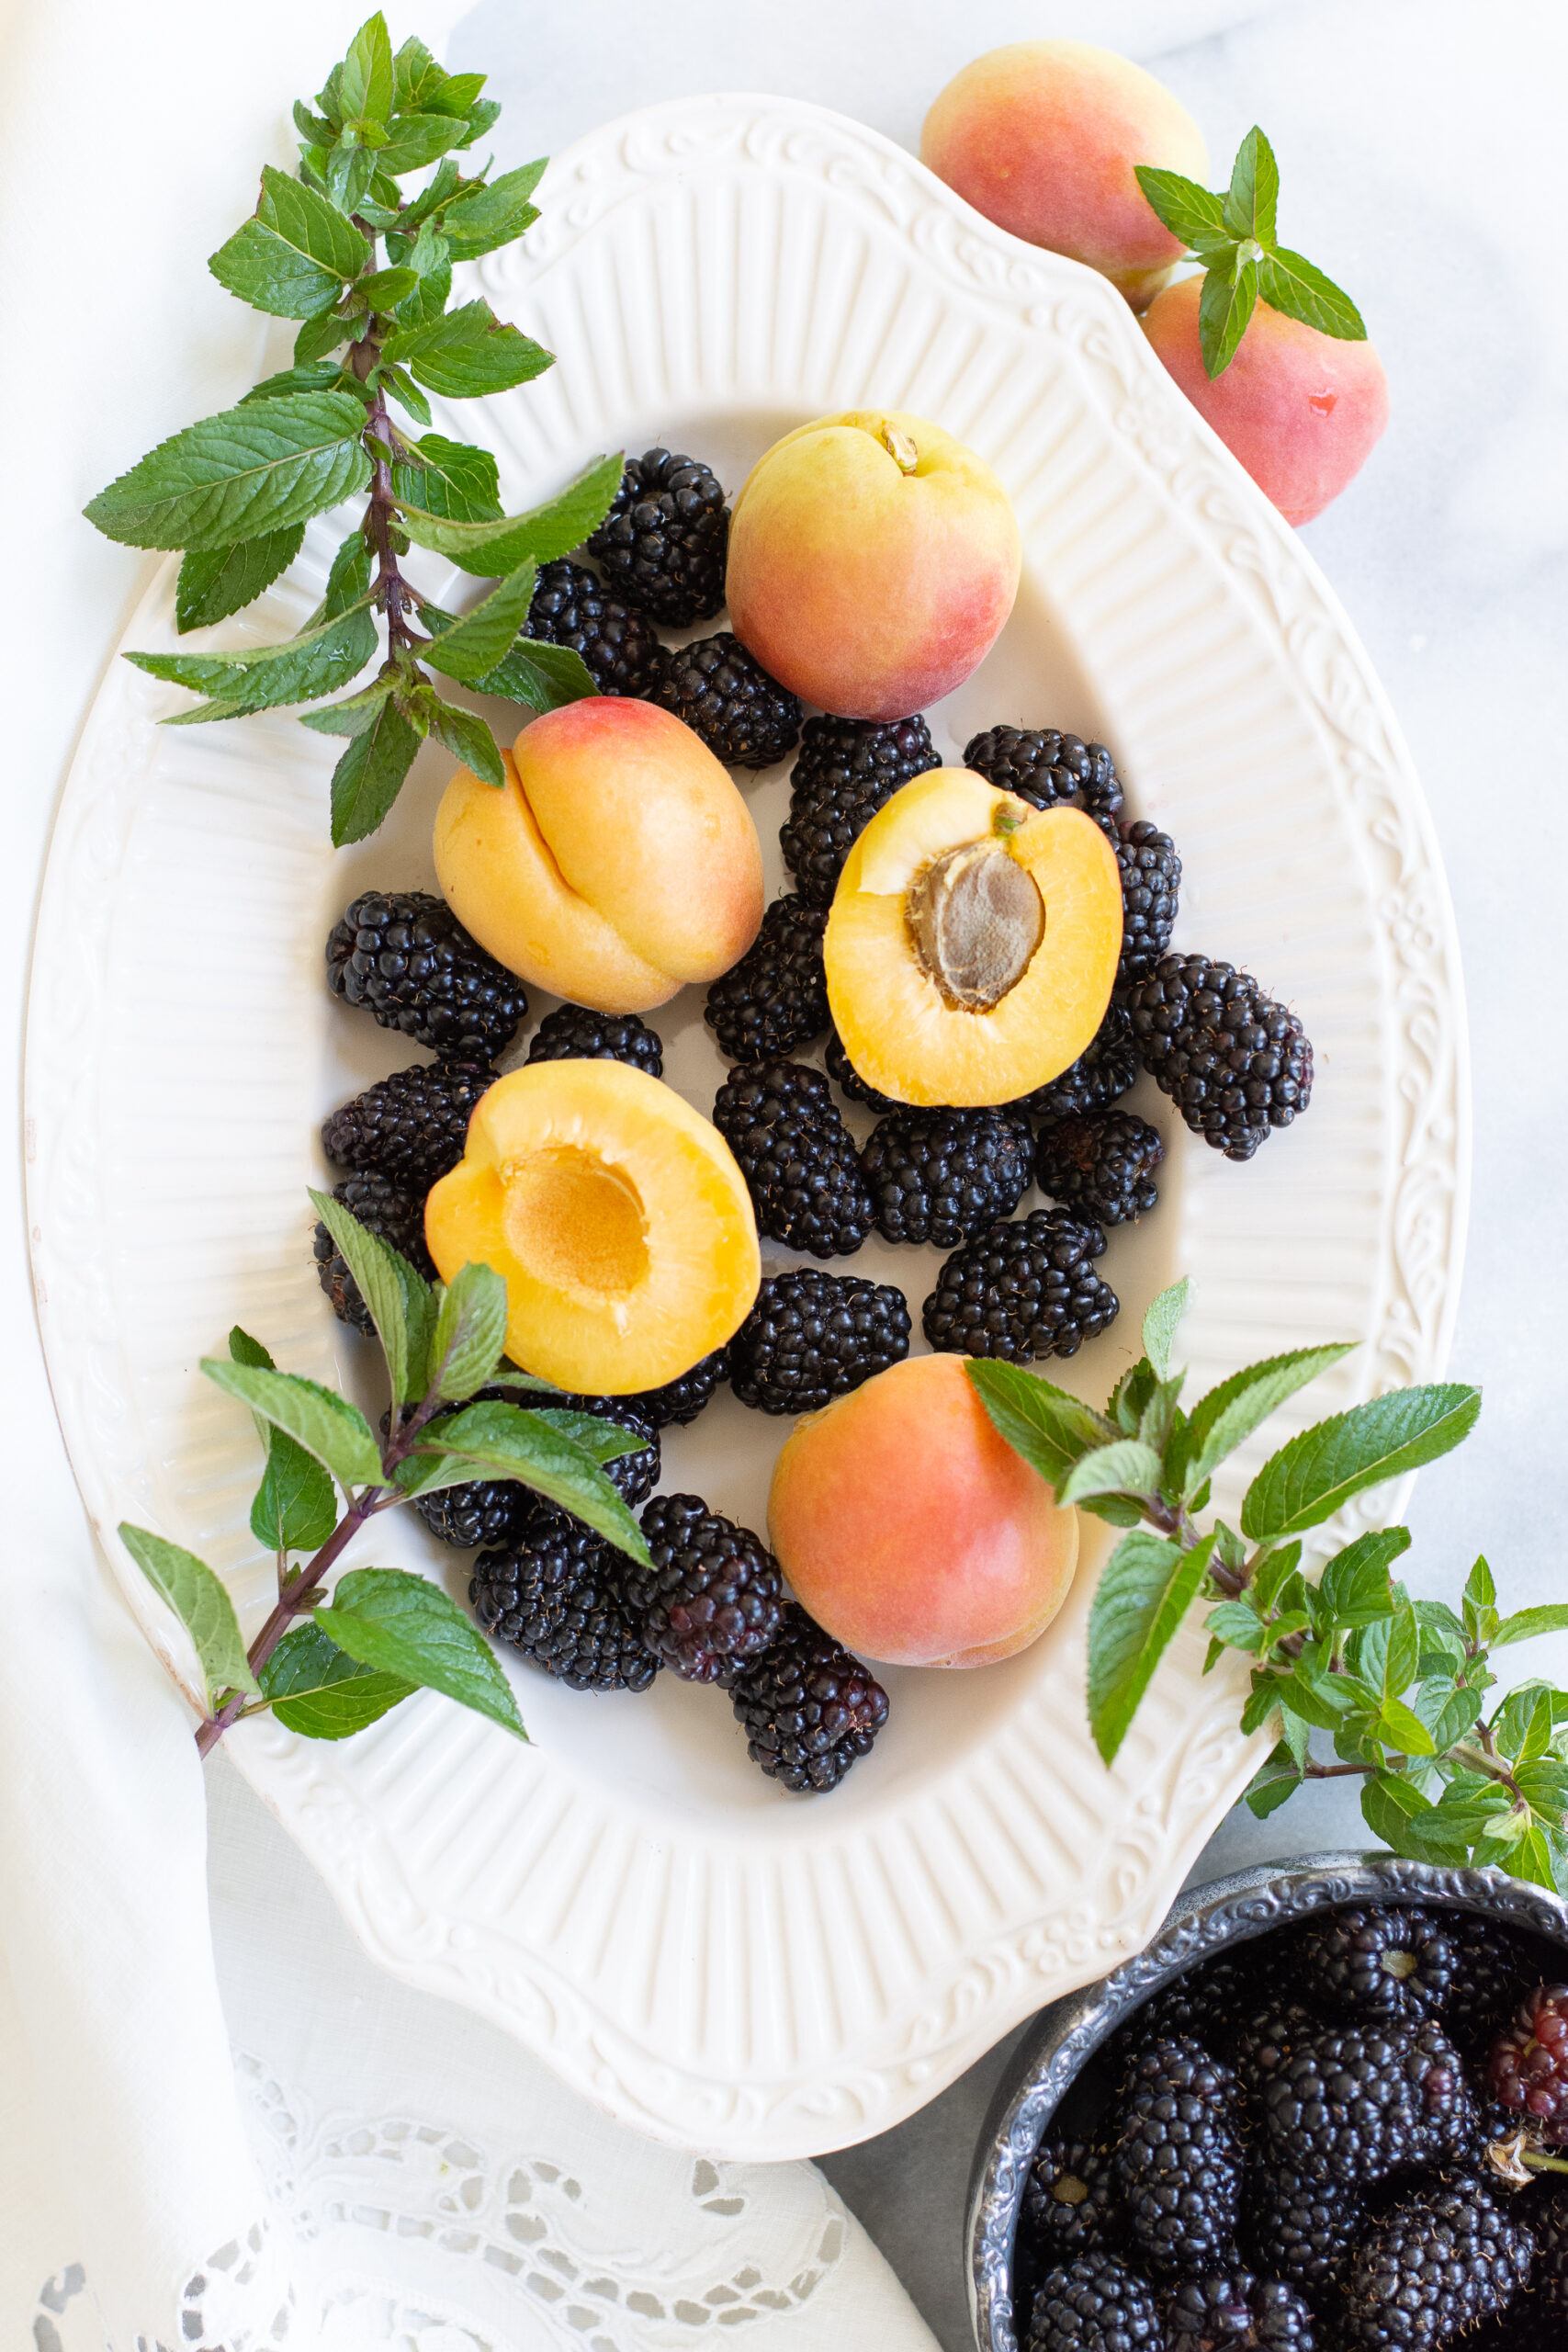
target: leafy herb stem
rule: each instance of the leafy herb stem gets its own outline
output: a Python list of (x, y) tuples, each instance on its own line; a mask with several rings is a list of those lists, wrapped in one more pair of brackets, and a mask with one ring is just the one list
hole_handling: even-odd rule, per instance
[[(412, 592), (401, 574), (392, 537), (396, 520), (391, 468), (383, 451), (391, 443), (393, 429), (383, 388), (377, 383), (363, 437), (373, 464), (366, 521), (377, 558), (376, 599), (387, 620), (389, 653), (427, 641), (409, 625), (404, 609), (413, 602)], [(349, 361), (354, 373), (364, 383), (378, 368), (388, 322), (373, 315), (364, 337), (355, 345)]]
[[(374, 1486), (355, 1498), (330, 1537), (286, 1588), (245, 1656), (254, 1675), (268, 1662), (296, 1617), (309, 1611), (331, 1568), (387, 1497), (387, 1489)], [(195, 1738), (198, 1755), (207, 1756), (245, 1708), (245, 1692), (234, 1691), (216, 1713), (198, 1725)]]

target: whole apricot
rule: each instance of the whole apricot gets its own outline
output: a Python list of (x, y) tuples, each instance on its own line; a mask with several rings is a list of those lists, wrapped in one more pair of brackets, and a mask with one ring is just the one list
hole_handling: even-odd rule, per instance
[(965, 1668), (994, 1662), (1032, 1643), (1059, 1611), (1072, 1581), (1079, 1546), (1077, 1512), (1058, 1506), (1049, 1485), (997, 1432), (956, 1354), (907, 1358), (795, 1426), (777, 1459), (768, 1507), (771, 1544), (803, 1606), (847, 1648), (882, 1662)]
[(1372, 344), (1335, 339), (1258, 301), (1229, 367), (1214, 380), (1206, 375), (1198, 338), (1201, 280), (1194, 277), (1169, 287), (1156, 299), (1142, 322), (1152, 347), (1178, 385), (1289, 522), (1301, 525), (1322, 512), (1359, 471), (1387, 424), (1390, 404), (1387, 379)]
[(1084, 262), (1109, 278), (1135, 309), (1141, 309), (1165, 283), (1184, 248), (1151, 210), (1134, 174), (1138, 164), (1157, 165), (1206, 183), (1209, 158), (1201, 133), (1179, 100), (1144, 69), (1110, 51), (1068, 39), (1008, 43), (966, 65), (934, 101), (922, 130), (920, 160), (990, 221), (1032, 243)]

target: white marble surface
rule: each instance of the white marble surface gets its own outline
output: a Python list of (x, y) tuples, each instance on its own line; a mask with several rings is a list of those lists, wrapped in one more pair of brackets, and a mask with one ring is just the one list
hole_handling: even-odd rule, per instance
[[(1085, 0), (1074, 8), (928, 0), (698, 0), (656, 14), (629, 0), (544, 19), (504, 0), (480, 0), (455, 33), (453, 64), (488, 67), (504, 100), (505, 162), (546, 150), (613, 114), (683, 89), (747, 86), (810, 96), (914, 146), (928, 101), (965, 59), (1004, 40), (1064, 33), (1126, 49), (1179, 92), (1224, 164), (1253, 120), (1264, 125), (1281, 163), (1281, 232), (1358, 299), (1392, 379), (1393, 423), (1359, 480), (1305, 535), (1369, 645), (1413, 746), (1444, 844), (1463, 942), (1474, 1051), (1475, 1197), (1453, 1367), (1487, 1394), (1481, 1430), (1459, 1457), (1425, 1474), (1413, 1506), (1412, 1583), (1448, 1597), (1483, 1548), (1514, 1601), (1563, 1596), (1553, 1476), (1565, 1416), (1552, 1385), (1568, 1295), (1562, 1212), (1568, 1091), (1558, 1013), (1568, 813), (1561, 702), (1568, 605), (1568, 322), (1561, 300), (1555, 165), (1568, 66), (1568, 16), (1551, 0), (1309, 0), (1263, 6), (1213, 0)], [(970, 2157), (999, 2052), (917, 2119), (826, 2167), (880, 2241), (946, 2346), (966, 2346), (958, 2230)], [(1245, 1860), (1365, 1839), (1354, 1792), (1337, 1785), (1310, 1792), (1264, 1825), (1233, 1815), (1193, 1873), (1207, 1878)], [(1568, 1674), (1568, 1641), (1531, 1652), (1528, 1669)]]

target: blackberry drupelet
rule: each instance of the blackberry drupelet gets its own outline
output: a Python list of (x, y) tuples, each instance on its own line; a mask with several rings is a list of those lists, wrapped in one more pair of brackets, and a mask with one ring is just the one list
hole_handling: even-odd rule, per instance
[[(372, 1169), (345, 1177), (332, 1189), (333, 1195), (356, 1219), (406, 1259), (428, 1281), (434, 1281), (435, 1272), (423, 1240), (423, 1193), (407, 1191)], [(314, 1252), (320, 1283), (338, 1318), (366, 1335), (374, 1333), (374, 1321), (354, 1277), (323, 1221), (314, 1227)]]
[(785, 865), (795, 876), (800, 896), (809, 903), (829, 907), (849, 850), (868, 821), (907, 782), (942, 764), (922, 716), (886, 724), (826, 717), (807, 719), (792, 776), (791, 810), (779, 834)]
[(1133, 1086), (1139, 1071), (1130, 1017), (1123, 1007), (1113, 1001), (1094, 1038), (1079, 1058), (1057, 1078), (1015, 1102), (1010, 1108), (1046, 1119), (1106, 1109)]
[(1495, 2039), (1488, 2063), (1487, 2087), (1500, 2105), (1529, 2119), (1532, 2133), (1544, 2146), (1568, 2146), (1568, 1984), (1540, 1984), (1526, 1995), (1513, 2019)]
[(623, 1401), (656, 1430), (693, 1422), (711, 1400), (728, 1373), (728, 1348), (719, 1348), (702, 1358), (685, 1373), (654, 1389), (627, 1395)]
[(1120, 824), (1117, 849), (1122, 899), (1123, 933), (1116, 983), (1121, 989), (1146, 976), (1168, 950), (1179, 908), (1182, 865), (1171, 838), (1145, 820)]
[(622, 1556), (569, 1514), (546, 1509), (535, 1515), (523, 1539), (479, 1555), (469, 1585), (469, 1597), (479, 1623), (494, 1639), (506, 1641), (553, 1676), (576, 1689), (603, 1691), (646, 1690), (661, 1664), (645, 1646), (621, 1593), (617, 1573)]
[(1014, 1211), (1031, 1182), (1033, 1145), (1027, 1121), (1005, 1107), (976, 1109), (904, 1109), (879, 1121), (861, 1156), (861, 1168), (871, 1189), (878, 1231), (890, 1242), (929, 1243), (949, 1250)]
[(570, 1058), (613, 1058), (659, 1079), (663, 1074), (661, 1039), (636, 1015), (611, 1015), (567, 1001), (544, 1017), (529, 1045), (527, 1063)]
[(1056, 1207), (1032, 1212), (1021, 1220), (997, 1225), (948, 1257), (922, 1309), (922, 1328), (932, 1349), (1024, 1363), (1044, 1355), (1069, 1356), (1110, 1326), (1119, 1310), (1117, 1295), (1093, 1271), (1092, 1261), (1106, 1247), (1102, 1228)]
[(1534, 2244), (1525, 2223), (1478, 2181), (1461, 2180), (1422, 2188), (1404, 2199), (1361, 2233), (1355, 2246), (1348, 2278), (1341, 2340), (1348, 2352), (1429, 2352), (1508, 2306), (1529, 2280)]
[(623, 1588), (647, 1646), (684, 1679), (700, 1682), (727, 1681), (740, 1666), (767, 1649), (782, 1630), (784, 1603), (779, 1566), (757, 1535), (712, 1511), (697, 1497), (657, 1496), (645, 1508), (640, 1523), (653, 1562), (650, 1569), (628, 1559), (621, 1571)]
[(738, 1069), (719, 1091), (714, 1107), (714, 1123), (728, 1144), (748, 1183), (761, 1234), (818, 1258), (852, 1254), (861, 1247), (874, 1224), (874, 1206), (852, 1136), (832, 1100), (824, 1076), (800, 1064), (773, 1060)]
[(1234, 2020), (1222, 2051), (1249, 2094), (1261, 2099), (1269, 2083), (1291, 2059), (1299, 2042), (1321, 2030), (1323, 2020), (1295, 2001), (1260, 2003), (1243, 2012)]
[(335, 996), (370, 1010), (378, 1024), (447, 1056), (491, 1060), (509, 1044), (528, 1011), (524, 983), (479, 945), (440, 898), (421, 891), (366, 893), (355, 900), (329, 936), (326, 952), (329, 986)]
[(1244, 2237), (1258, 2264), (1326, 2301), (1332, 2297), (1348, 2265), (1350, 2250), (1366, 2213), (1362, 2193), (1351, 2185), (1313, 2177), (1284, 2165), (1263, 2161), (1249, 2173), (1244, 2198)]
[(1200, 2041), (1216, 2056), (1230, 2056), (1220, 2044), (1230, 2018), (1246, 2005), (1256, 1985), (1256, 1972), (1234, 1955), (1223, 1952), (1208, 1962), (1187, 1970), (1154, 1993), (1115, 2031), (1105, 2045), (1105, 2056), (1115, 2068), (1122, 2069), (1154, 2041), (1189, 2037)]
[(1157, 1205), (1158, 1191), (1153, 1176), (1165, 1159), (1165, 1146), (1157, 1129), (1133, 1114), (1113, 1110), (1062, 1116), (1041, 1128), (1034, 1169), (1042, 1192), (1104, 1227), (1134, 1220)]
[(774, 900), (766, 910), (757, 938), (731, 969), (709, 986), (704, 1018), (714, 1031), (721, 1050), (732, 1060), (750, 1061), (782, 1056), (822, 1035), (829, 1021), (822, 944), (828, 913), (791, 894)]
[(1053, 729), (1021, 729), (1003, 725), (975, 735), (964, 747), (962, 765), (977, 773), (998, 788), (1016, 793), (1037, 808), (1075, 806), (1099, 822), (1114, 844), (1117, 840), (1116, 820), (1124, 798), (1110, 751), (1103, 745)]
[(358, 1170), (373, 1170), (401, 1182), (405, 1189), (423, 1194), (462, 1159), (471, 1113), (498, 1073), (487, 1064), (475, 1060), (446, 1060), (415, 1065), (389, 1075), (330, 1115), (321, 1131), (322, 1149), (335, 1165)]
[(1199, 2271), (1223, 2266), (1233, 2256), (1243, 2182), (1241, 2090), (1233, 2073), (1189, 2037), (1151, 2044), (1137, 2057), (1120, 2104), (1114, 2161), (1133, 2236), (1147, 2259), (1162, 2272)]
[(754, 1306), (730, 1343), (730, 1380), (736, 1394), (745, 1405), (777, 1415), (817, 1411), (908, 1354), (910, 1331), (909, 1312), (902, 1292), (893, 1286), (805, 1267), (762, 1281)]
[(1258, 2278), (1243, 2269), (1227, 2269), (1180, 2281), (1166, 2310), (1166, 2352), (1311, 2352), (1324, 2341), (1309, 2305), (1292, 2285), (1274, 2278)]
[(1393, 2021), (1356, 2028), (1328, 2025), (1301, 2038), (1264, 2087), (1262, 2104), (1270, 2158), (1312, 2177), (1366, 2185), (1422, 2165), (1439, 2165), (1459, 2153), (1473, 2131), (1477, 2113), (1458, 2052), (1433, 2022)]
[(665, 657), (658, 637), (645, 615), (611, 594), (592, 571), (567, 560), (557, 560), (540, 567), (525, 631), (526, 638), (577, 650), (601, 695), (645, 698), (652, 695), (661, 677)]
[(1311, 1103), (1313, 1051), (1298, 1016), (1265, 995), (1251, 976), (1199, 955), (1168, 956), (1124, 994), (1140, 1059), (1194, 1133), (1235, 1160), (1248, 1160), (1274, 1128), (1287, 1126)]
[(1093, 2250), (1049, 2272), (1035, 2292), (1023, 2352), (1162, 2352), (1164, 2336), (1154, 2290), (1137, 2272), (1113, 2254)]
[(760, 1656), (748, 1658), (728, 1679), (734, 1713), (748, 1736), (748, 1755), (766, 1775), (798, 1793), (825, 1792), (836, 1786), (862, 1756), (869, 1753), (889, 1713), (887, 1695), (867, 1668), (822, 1629), (795, 1602), (785, 1601), (778, 1632)]
[(1361, 2020), (1429, 2015), (1444, 2006), (1458, 1968), (1459, 1955), (1450, 1929), (1450, 1914), (1431, 1914), (1416, 1907), (1364, 1906), (1318, 1914), (1306, 1923), (1298, 1946), (1301, 1980), (1306, 1995), (1328, 2012)]
[(1061, 2263), (1090, 2249), (1118, 2245), (1125, 2235), (1125, 2219), (1110, 2149), (1053, 2136), (1043, 2143), (1032, 2160), (1025, 2184), (1020, 2215), (1020, 2233), (1030, 2238), (1040, 2263)]
[(728, 518), (722, 490), (711, 470), (698, 460), (657, 447), (626, 462), (620, 487), (605, 518), (587, 542), (609, 585), (636, 608), (673, 628), (683, 628), (716, 614), (723, 605)]
[(1537, 2245), (1532, 2284), (1540, 2301), (1561, 2318), (1568, 2312), (1568, 2186), (1560, 2175), (1543, 2179), (1525, 2208), (1520, 2209), (1530, 2226)]
[(731, 632), (720, 632), (668, 654), (653, 699), (689, 727), (723, 764), (761, 770), (783, 761), (799, 738), (802, 713), (798, 698), (771, 676)]
[(908, 1107), (877, 1091), (863, 1079), (850, 1061), (837, 1029), (830, 1024), (825, 1052), (826, 1066), (829, 1074), (851, 1100), (881, 1113), (896, 1111)]

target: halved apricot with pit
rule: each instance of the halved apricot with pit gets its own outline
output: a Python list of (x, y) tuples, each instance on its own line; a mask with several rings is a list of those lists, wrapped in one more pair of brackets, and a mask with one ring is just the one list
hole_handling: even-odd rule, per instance
[(508, 1295), (507, 1353), (522, 1367), (570, 1390), (620, 1395), (661, 1385), (732, 1337), (757, 1295), (761, 1265), (753, 1209), (739, 1169), (714, 1126), (663, 1082), (614, 1060), (565, 1060), (527, 1066), (500, 1078), (474, 1110), (463, 1160), (433, 1188), (425, 1208), (426, 1239), (438, 1271), (449, 1282), (468, 1261), (486, 1263), (505, 1279)]
[(838, 883), (824, 942), (828, 990), (833, 1017), (850, 1061), (871, 1087), (914, 1104), (984, 1105), (1013, 1100), (1056, 1077), (1077, 1058), (1097, 1033), (1110, 1001), (1122, 941), (1122, 898), (1116, 854), (1094, 820), (1070, 807), (1038, 811), (966, 770), (942, 768), (908, 784), (874, 817), (852, 849)]

